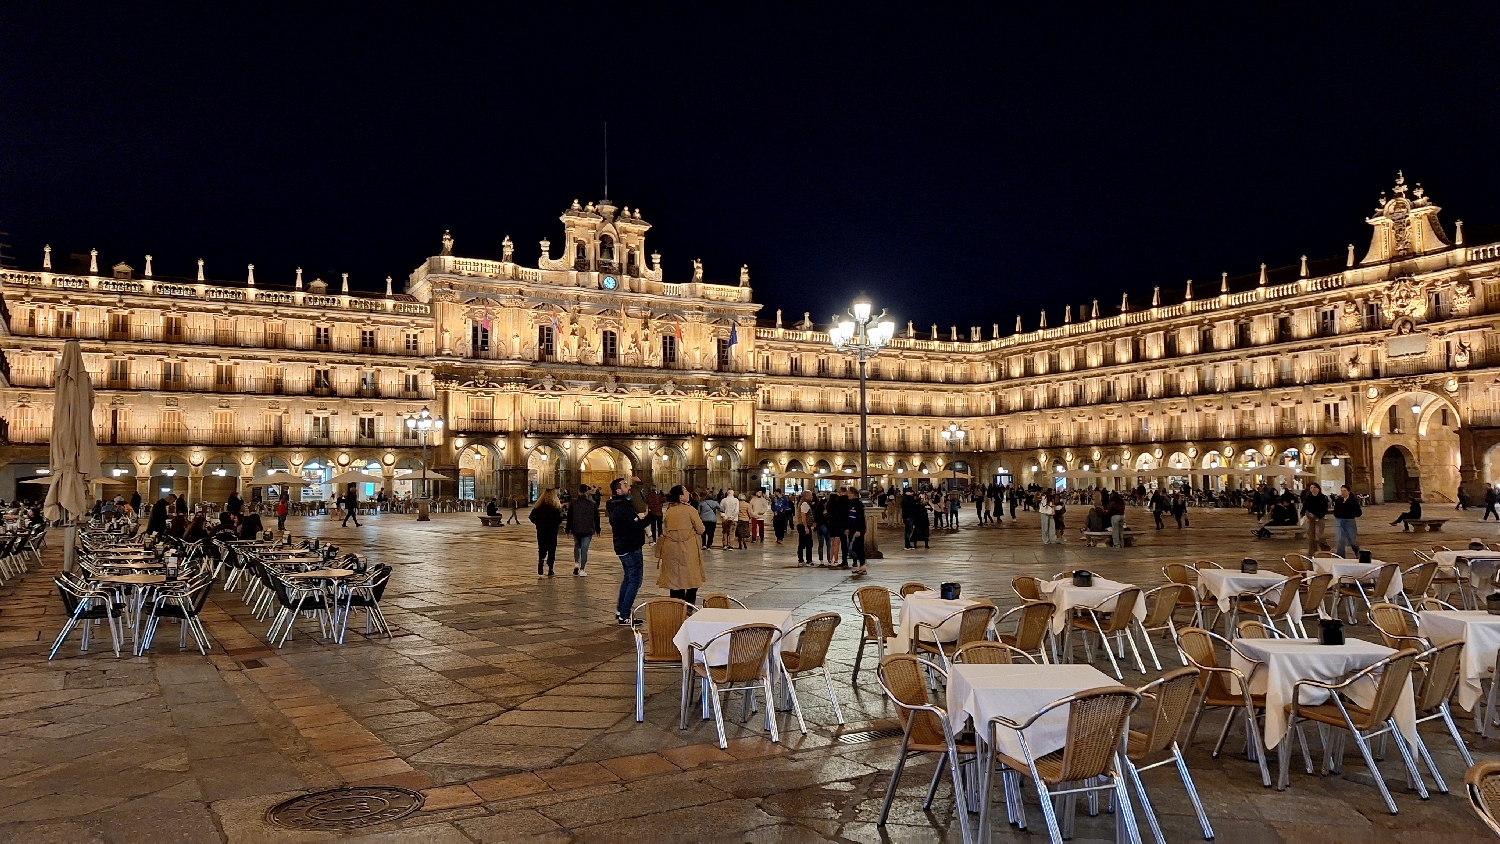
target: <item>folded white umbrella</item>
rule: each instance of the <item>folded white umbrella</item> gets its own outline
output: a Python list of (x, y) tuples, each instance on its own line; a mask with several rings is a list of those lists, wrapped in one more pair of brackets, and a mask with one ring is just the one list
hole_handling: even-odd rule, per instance
[[(420, 480), (423, 476), (422, 470), (418, 469), (414, 470), (403, 470), (395, 472), (395, 479), (400, 480)], [(427, 480), (431, 481), (435, 480), (448, 481), (454, 480), (452, 477), (432, 469), (428, 469), (425, 476)]]
[(93, 388), (76, 339), (65, 342), (55, 375), (55, 394), (50, 454), (51, 476), (55, 479), (49, 488), (44, 504), (44, 515), (49, 521), (67, 517), (64, 547), (64, 570), (71, 571), (74, 567), (76, 529), (72, 517), (88, 512), (91, 504), (87, 478), (104, 476), (100, 463), (93, 421)]

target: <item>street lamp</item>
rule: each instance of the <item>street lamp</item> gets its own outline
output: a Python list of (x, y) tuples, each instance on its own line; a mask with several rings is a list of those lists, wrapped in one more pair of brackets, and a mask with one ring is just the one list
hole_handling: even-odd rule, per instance
[(867, 361), (889, 344), (894, 335), (895, 325), (893, 321), (885, 319), (885, 310), (877, 317), (872, 316), (873, 305), (867, 301), (856, 301), (849, 312), (850, 319), (838, 320), (829, 330), (830, 340), (837, 350), (856, 354), (859, 364), (859, 381), (860, 441), (861, 459), (860, 463), (861, 479), (860, 491), (862, 495), (868, 493), (868, 450), (867, 427), (866, 374)]
[(950, 459), (949, 464), (952, 471), (952, 481), (956, 482), (956, 452), (965, 439), (966, 432), (960, 429), (956, 423), (951, 423), (941, 431), (941, 436), (950, 445)]
[(429, 434), (435, 431), (440, 432), (444, 426), (444, 420), (440, 416), (434, 417), (426, 406), (419, 413), (407, 416), (405, 422), (407, 428), (420, 433), (422, 444), (422, 487), (424, 500), (430, 498), (430, 491), (427, 479), (427, 451)]

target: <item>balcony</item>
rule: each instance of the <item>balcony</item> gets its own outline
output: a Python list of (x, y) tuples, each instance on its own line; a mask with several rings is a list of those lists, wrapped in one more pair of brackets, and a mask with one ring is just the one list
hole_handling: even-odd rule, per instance
[(509, 432), (502, 420), (497, 420), (491, 417), (454, 417), (449, 427), (454, 435), (476, 435), (505, 434)]
[[(692, 436), (695, 432), (689, 423), (666, 421), (637, 421), (582, 419), (525, 419), (523, 429), (529, 433), (576, 435), (602, 434), (628, 436), (641, 435), (670, 436)], [(748, 436), (748, 426), (744, 426), (739, 436)]]

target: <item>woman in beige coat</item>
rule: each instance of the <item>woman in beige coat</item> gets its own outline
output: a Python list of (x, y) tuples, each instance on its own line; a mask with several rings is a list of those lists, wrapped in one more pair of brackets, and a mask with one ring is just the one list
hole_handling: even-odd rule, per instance
[(688, 492), (679, 484), (669, 491), (663, 515), (662, 535), (656, 544), (659, 567), (657, 585), (668, 589), (671, 597), (695, 603), (697, 590), (706, 580), (702, 562), (702, 535), (706, 530), (696, 507), (692, 506)]

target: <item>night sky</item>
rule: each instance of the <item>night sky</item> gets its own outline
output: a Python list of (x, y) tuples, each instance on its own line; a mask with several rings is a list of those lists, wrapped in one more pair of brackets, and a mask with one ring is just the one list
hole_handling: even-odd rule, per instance
[(654, 16), (633, 5), (536, 4), (534, 17), (511, 9), (470, 13), (438, 4), (150, 6), (10, 5), (0, 26), (0, 219), (17, 265), (35, 269), (48, 242), (60, 268), (69, 253), (100, 249), (101, 267), (154, 254), (156, 275), (191, 275), (201, 256), (211, 278), (241, 280), (253, 262), (259, 284), (292, 282), (293, 270), (378, 291), (389, 274), (399, 284), (451, 228), (461, 255), (496, 258), (508, 233), (521, 263), (535, 266), (541, 237), (560, 255), (560, 214), (571, 201), (603, 196), (602, 124), (609, 122), (609, 195), (616, 204), (642, 208), (670, 280), (688, 280), (693, 258), (703, 258), (708, 279), (733, 283), (746, 262), (765, 318), (810, 310), (820, 323), (863, 291), (903, 322), (1013, 327), (1018, 312), (1032, 329), (1042, 308), (1057, 325), (1063, 305), (1100, 298), (1112, 314), (1123, 291), (1148, 304), (1153, 285), (1174, 293), (1189, 277), (1216, 290), (1219, 273), (1242, 274), (1366, 248), (1374, 202), (1401, 168), (1476, 240), (1500, 221), (1496, 7), (1408, 3), (1384, 13), (1371, 4), (1248, 13), (1179, 5), (1153, 18), (1133, 6), (1060, 6), (1057, 17), (1020, 18), (1003, 4), (972, 14), (912, 6), (852, 6), (816, 19), (793, 7), (726, 18), (719, 10)]

